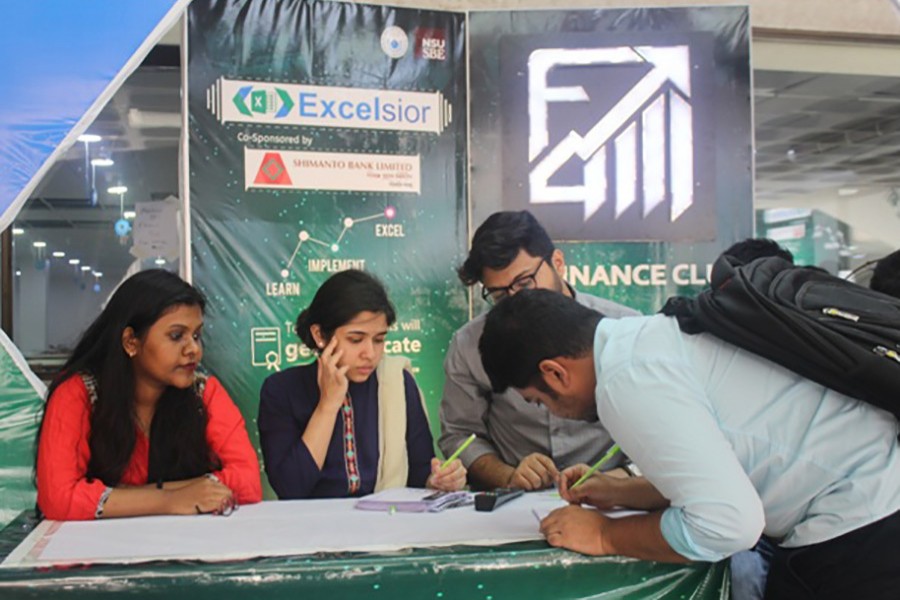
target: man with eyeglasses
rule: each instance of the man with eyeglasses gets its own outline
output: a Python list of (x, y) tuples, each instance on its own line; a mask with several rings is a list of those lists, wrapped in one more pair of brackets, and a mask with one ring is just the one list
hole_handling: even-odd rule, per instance
[[(613, 442), (601, 424), (560, 419), (538, 406), (525, 403), (519, 394), (511, 388), (502, 394), (493, 393), (478, 351), (478, 342), (484, 326), (485, 315), (480, 315), (454, 333), (444, 364), (446, 378), (440, 407), (441, 433), (438, 444), (444, 455), (451, 455), (472, 432), (478, 436), (460, 456), (468, 471), (470, 484), (479, 488), (515, 487), (530, 490), (546, 488), (554, 483), (559, 469), (580, 463), (593, 464)], [(611, 318), (639, 315), (638, 311), (575, 290), (563, 280), (565, 265), (563, 253), (557, 249), (540, 223), (527, 211), (493, 213), (476, 231), (468, 258), (458, 270), (459, 279), (468, 287), (480, 282), (482, 299), (492, 304), (525, 289), (546, 289), (560, 293)], [(609, 463), (610, 469), (618, 466), (623, 459), (619, 457)]]

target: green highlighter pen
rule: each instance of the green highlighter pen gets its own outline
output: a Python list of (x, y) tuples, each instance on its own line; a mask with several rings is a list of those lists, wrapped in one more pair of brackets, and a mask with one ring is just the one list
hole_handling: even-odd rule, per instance
[(477, 435), (473, 433), (464, 441), (454, 453), (441, 464), (440, 469), (442, 469), (454, 460), (458, 458), (463, 451), (473, 442)]
[(601, 458), (582, 475), (569, 489), (573, 489), (581, 484), (585, 481), (618, 452), (621, 450), (618, 444), (614, 444), (602, 458)]

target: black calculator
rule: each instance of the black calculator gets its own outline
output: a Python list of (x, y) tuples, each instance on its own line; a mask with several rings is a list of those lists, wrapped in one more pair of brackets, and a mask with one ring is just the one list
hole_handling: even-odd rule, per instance
[(475, 508), (476, 511), (487, 512), (493, 511), (500, 506), (524, 494), (524, 490), (513, 488), (499, 488), (492, 491), (478, 493), (474, 496)]

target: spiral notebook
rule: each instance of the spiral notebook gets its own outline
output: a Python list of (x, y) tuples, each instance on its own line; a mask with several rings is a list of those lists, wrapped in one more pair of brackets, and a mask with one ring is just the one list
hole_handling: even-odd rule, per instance
[(355, 505), (355, 509), (376, 511), (419, 512), (439, 512), (449, 508), (471, 504), (473, 500), (473, 494), (464, 491), (448, 492), (417, 488), (395, 488), (368, 495), (360, 499)]

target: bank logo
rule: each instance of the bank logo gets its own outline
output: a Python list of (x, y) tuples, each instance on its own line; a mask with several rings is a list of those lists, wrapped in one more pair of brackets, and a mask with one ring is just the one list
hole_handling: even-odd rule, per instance
[(425, 28), (421, 27), (416, 29), (415, 34), (415, 57), (431, 60), (445, 61), (447, 57), (447, 52), (446, 33), (444, 29), (438, 28)]
[(418, 155), (354, 153), (258, 149), (244, 146), (244, 186), (246, 190), (257, 189), (338, 191), (343, 192), (372, 192), (396, 194), (422, 194), (422, 158)]
[(289, 93), (283, 88), (275, 87), (268, 89), (255, 89), (251, 84), (240, 88), (234, 95), (232, 101), (240, 114), (251, 117), (255, 114), (264, 115), (271, 115), (276, 119), (283, 119), (288, 116), (294, 105)]
[(296, 126), (331, 127), (422, 132), (439, 134), (453, 121), (453, 105), (439, 92), (422, 92), (293, 84), (276, 84), (267, 82), (231, 80), (219, 77), (206, 91), (207, 109), (223, 124), (231, 122)]
[(407, 34), (402, 28), (395, 26), (388, 26), (382, 33), (380, 40), (382, 50), (391, 58), (397, 59), (403, 57), (407, 52), (409, 43)]
[(293, 183), (279, 152), (265, 152), (254, 180), (254, 184), (267, 186), (292, 186)]
[[(663, 47), (635, 46), (578, 49), (546, 48), (533, 51), (528, 57), (528, 100), (529, 132), (528, 139), (530, 204), (583, 203), (583, 221), (588, 221), (611, 199), (614, 204), (613, 219), (618, 219), (630, 208), (640, 205), (643, 218), (668, 200), (668, 221), (676, 222), (694, 202), (694, 151), (691, 85), (691, 59), (688, 45)], [(592, 100), (584, 86), (576, 84), (551, 83), (550, 75), (557, 67), (641, 67), (643, 75), (582, 135), (574, 129), (562, 134), (560, 142), (550, 146), (549, 107), (573, 107)], [(573, 169), (573, 162), (581, 167), (580, 183), (554, 183), (554, 179), (564, 168)]]

